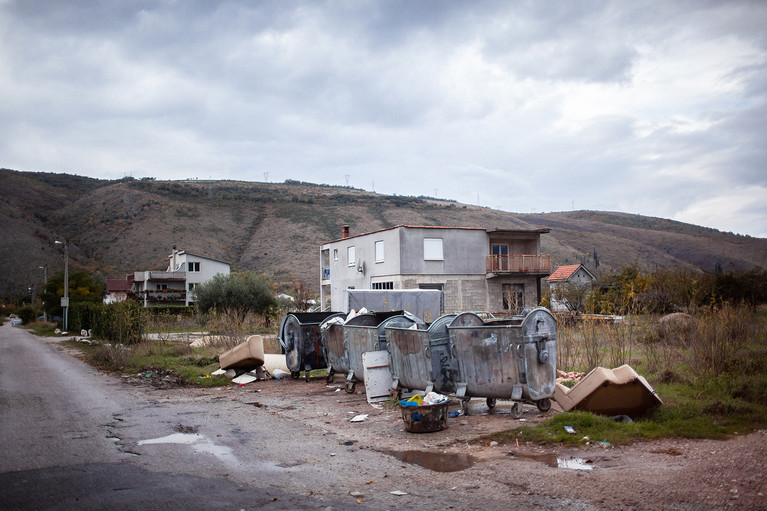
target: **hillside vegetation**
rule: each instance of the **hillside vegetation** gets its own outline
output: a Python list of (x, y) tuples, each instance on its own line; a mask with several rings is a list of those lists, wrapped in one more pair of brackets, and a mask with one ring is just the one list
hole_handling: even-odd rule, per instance
[(63, 268), (62, 250), (53, 241), (65, 239), (70, 243), (70, 264), (105, 277), (121, 277), (134, 270), (165, 269), (165, 259), (173, 246), (232, 263), (233, 270), (251, 270), (266, 273), (279, 283), (289, 283), (297, 277), (319, 291), (319, 245), (340, 237), (341, 225), (349, 224), (353, 235), (401, 224), (520, 229), (548, 227), (552, 232), (542, 236), (542, 253), (552, 254), (553, 266), (581, 262), (597, 274), (634, 263), (645, 269), (684, 267), (704, 271), (767, 268), (767, 239), (740, 236), (670, 220), (620, 213), (585, 211), (533, 214), (514, 214), (432, 198), (382, 195), (347, 187), (319, 185), (289, 181), (281, 184), (231, 181), (162, 181), (150, 179), (100, 180), (72, 175), (0, 169), (3, 192), (0, 201), (0, 265), (7, 270), (0, 273), (0, 297), (27, 296), (30, 284), (39, 291), (44, 273), (37, 267), (48, 264), (49, 275)]

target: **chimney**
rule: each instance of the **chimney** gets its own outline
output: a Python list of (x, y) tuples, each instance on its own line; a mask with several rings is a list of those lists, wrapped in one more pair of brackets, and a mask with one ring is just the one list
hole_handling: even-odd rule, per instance
[(349, 225), (343, 225), (342, 228), (342, 239), (346, 239), (350, 237), (350, 229)]

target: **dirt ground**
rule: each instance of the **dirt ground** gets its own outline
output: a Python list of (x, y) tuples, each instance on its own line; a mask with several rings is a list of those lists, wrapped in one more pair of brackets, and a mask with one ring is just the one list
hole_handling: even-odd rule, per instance
[[(556, 411), (540, 413), (534, 405), (525, 405), (521, 419), (515, 421), (510, 414), (511, 402), (499, 402), (494, 410), (489, 410), (482, 399), (472, 399), (470, 415), (448, 418), (448, 428), (438, 432), (421, 434), (407, 433), (399, 408), (375, 407), (367, 403), (363, 387), (357, 386), (356, 394), (346, 394), (340, 376), (330, 385), (322, 377), (308, 381), (291, 379), (260, 381), (242, 386), (209, 389), (176, 387), (162, 376), (130, 378), (132, 384), (157, 386), (199, 398), (206, 396), (219, 399), (223, 396), (308, 425), (320, 434), (332, 435), (342, 444), (396, 455), (404, 463), (414, 463), (428, 470), (429, 484), (442, 486), (447, 489), (486, 495), (496, 491), (508, 495), (508, 506), (534, 504), (546, 508), (546, 502), (573, 501), (572, 509), (767, 509), (767, 429), (724, 441), (671, 439), (643, 442), (621, 447), (592, 444), (577, 448), (543, 447), (526, 443), (503, 445), (481, 441), (483, 435), (542, 420)], [(349, 422), (350, 417), (367, 413), (367, 418), (360, 422)], [(579, 468), (559, 467), (570, 462)], [(460, 410), (455, 401), (449, 411)]]

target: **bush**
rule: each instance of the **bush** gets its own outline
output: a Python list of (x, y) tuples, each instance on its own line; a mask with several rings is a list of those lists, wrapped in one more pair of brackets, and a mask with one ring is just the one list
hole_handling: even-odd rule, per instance
[(78, 303), (71, 306), (70, 327), (73, 331), (91, 330), (94, 337), (119, 343), (128, 344), (133, 344), (141, 341), (143, 330), (141, 314), (142, 308), (137, 304), (129, 302), (120, 302), (122, 303), (108, 304)]
[(18, 310), (17, 314), (20, 319), (25, 323), (23, 324), (29, 324), (35, 321), (38, 314), (38, 311), (34, 308), (30, 306), (24, 306)]

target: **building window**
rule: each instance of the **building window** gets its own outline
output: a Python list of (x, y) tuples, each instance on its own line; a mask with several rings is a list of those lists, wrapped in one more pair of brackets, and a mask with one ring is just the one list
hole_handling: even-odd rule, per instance
[(372, 289), (377, 290), (393, 290), (394, 288), (393, 282), (375, 282), (373, 283), (372, 284)]
[(351, 246), (347, 248), (347, 254), (348, 266), (355, 266), (356, 264), (356, 254), (355, 247)]
[(520, 313), (524, 307), (524, 284), (502, 284), (503, 300), (503, 309), (516, 314)]
[(506, 244), (493, 244), (491, 247), (491, 254), (494, 255), (503, 255), (505, 256), (509, 254), (509, 246)]
[(197, 286), (199, 284), (195, 283), (188, 283), (188, 289), (189, 291), (193, 291)]
[(375, 262), (378, 263), (384, 262), (384, 242), (382, 241), (376, 241), (375, 244)]
[(335, 261), (337, 261), (339, 257), (338, 256), (338, 249), (334, 249), (333, 252), (333, 257)]
[(443, 240), (440, 238), (424, 238), (424, 260), (431, 260), (440, 261), (444, 260), (443, 251)]
[(156, 286), (156, 290), (160, 291), (161, 290), (167, 290), (167, 284), (157, 284)]
[(188, 271), (191, 272), (200, 272), (200, 262), (187, 262)]

